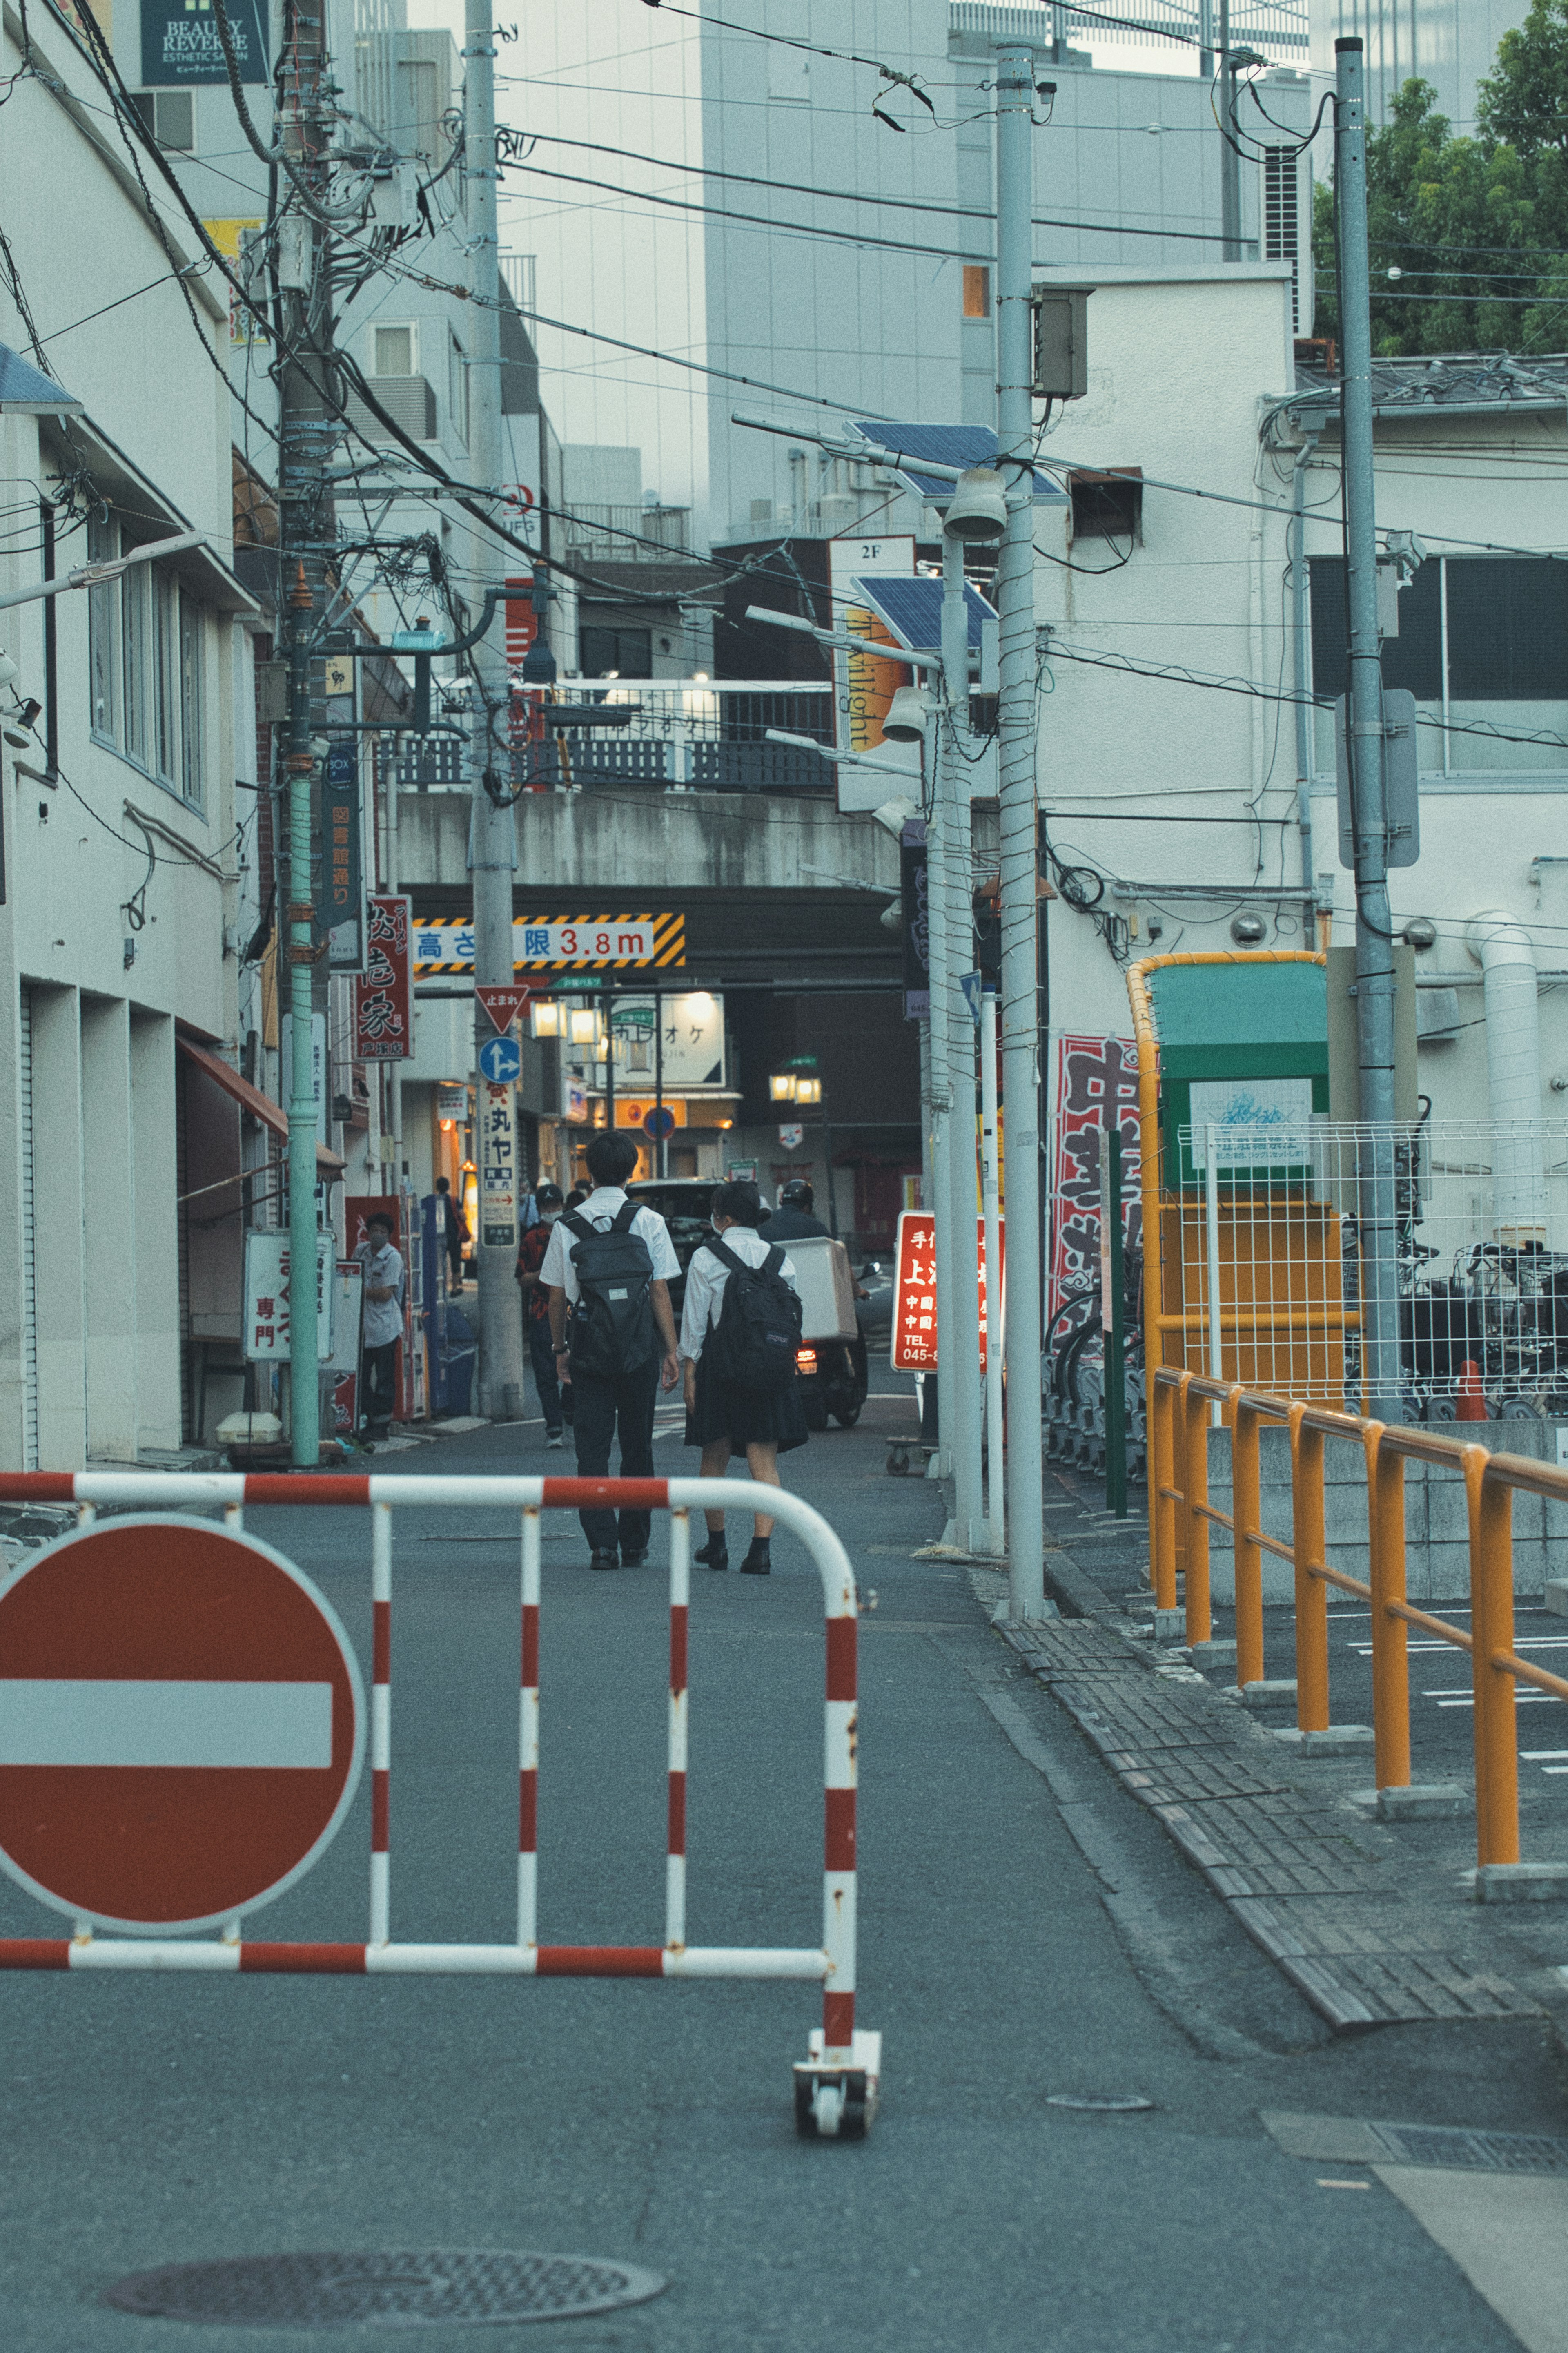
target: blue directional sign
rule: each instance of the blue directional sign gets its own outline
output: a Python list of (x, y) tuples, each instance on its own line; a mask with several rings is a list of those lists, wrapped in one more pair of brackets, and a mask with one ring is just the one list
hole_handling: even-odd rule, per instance
[(515, 1082), (521, 1074), (521, 1057), (520, 1043), (510, 1036), (499, 1035), (487, 1039), (479, 1050), (479, 1067), (484, 1078), (496, 1084)]

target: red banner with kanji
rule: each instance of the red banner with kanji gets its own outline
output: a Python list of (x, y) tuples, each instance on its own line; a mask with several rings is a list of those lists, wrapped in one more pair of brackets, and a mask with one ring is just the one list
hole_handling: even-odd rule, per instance
[(380, 894), (368, 899), (365, 970), (355, 981), (353, 1060), (379, 1061), (410, 1058), (413, 1051), (413, 1020), (410, 898)]
[[(938, 1361), (935, 1231), (935, 1219), (930, 1211), (906, 1211), (900, 1215), (897, 1241), (890, 1360), (892, 1368), (933, 1372)], [(984, 1219), (976, 1219), (976, 1247), (979, 1281), (979, 1356), (981, 1372), (986, 1370), (988, 1349), (987, 1288)], [(998, 1247), (1005, 1285), (1005, 1220), (998, 1220)]]

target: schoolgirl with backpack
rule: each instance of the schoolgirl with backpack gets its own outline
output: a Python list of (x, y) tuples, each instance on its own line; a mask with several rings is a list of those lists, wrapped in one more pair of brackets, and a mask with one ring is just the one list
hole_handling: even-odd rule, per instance
[[(743, 1456), (753, 1481), (779, 1486), (777, 1456), (806, 1443), (808, 1432), (799, 1395), (796, 1365), (802, 1314), (793, 1261), (757, 1230), (767, 1216), (755, 1185), (734, 1181), (716, 1187), (712, 1201), (713, 1237), (699, 1246), (688, 1268), (680, 1341), (687, 1414), (686, 1444), (701, 1449), (700, 1476), (725, 1477), (731, 1456)], [(761, 1513), (754, 1519), (752, 1542), (741, 1566), (743, 1574), (769, 1574), (772, 1517)], [(705, 1513), (710, 1541), (692, 1557), (714, 1571), (729, 1567), (722, 1511)]]

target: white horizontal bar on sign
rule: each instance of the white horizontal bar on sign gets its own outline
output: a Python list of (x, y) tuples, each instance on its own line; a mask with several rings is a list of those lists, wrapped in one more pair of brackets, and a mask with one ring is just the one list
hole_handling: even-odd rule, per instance
[(176, 1682), (0, 1678), (0, 1767), (328, 1768), (332, 1762), (332, 1687), (329, 1683)]

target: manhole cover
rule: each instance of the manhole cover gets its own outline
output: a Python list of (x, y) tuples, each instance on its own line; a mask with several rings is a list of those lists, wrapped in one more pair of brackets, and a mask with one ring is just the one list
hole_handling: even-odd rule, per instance
[(1144, 2095), (1127, 2094), (1058, 2094), (1047, 2096), (1047, 2104), (1067, 2109), (1100, 2113), (1126, 2113), (1152, 2110), (1156, 2103)]
[(171, 2265), (126, 2277), (108, 2290), (104, 2301), (116, 2309), (145, 2316), (275, 2327), (372, 2325), (403, 2328), (431, 2325), (514, 2323), (596, 2314), (650, 2298), (666, 2287), (664, 2277), (641, 2267), (571, 2254), (436, 2249), (284, 2254)]
[(1396, 2160), (1418, 2167), (1459, 2168), (1514, 2173), (1568, 2174), (1568, 2141), (1550, 2137), (1447, 2127), (1432, 2127), (1379, 2123), (1373, 2127), (1379, 2138), (1388, 2144)]

